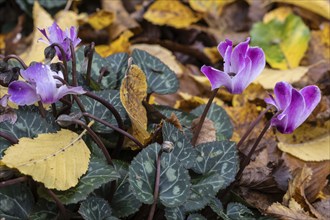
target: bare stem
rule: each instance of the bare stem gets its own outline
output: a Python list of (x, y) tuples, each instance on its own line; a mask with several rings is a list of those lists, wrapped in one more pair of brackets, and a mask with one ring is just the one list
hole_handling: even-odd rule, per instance
[(0, 188), (6, 187), (7, 186), (16, 184), (22, 182), (24, 182), (28, 180), (28, 177), (26, 176), (23, 176), (13, 179), (0, 182)]
[(10, 55), (6, 55), (8, 56), (4, 57), (3, 61), (6, 62), (10, 59), (14, 59), (18, 61), (24, 69), (27, 69), (28, 67), (25, 63), (19, 56), (12, 54)]
[(67, 83), (68, 81), (68, 69), (66, 57), (66, 54), (64, 50), (61, 45), (57, 43), (54, 43), (50, 46), (54, 47), (58, 47), (62, 55), (62, 61), (64, 65), (64, 68), (65, 70), (63, 74), (64, 75), (64, 79)]
[(101, 140), (93, 130), (89, 127), (82, 121), (73, 118), (72, 121), (72, 122), (77, 124), (81, 126), (83, 128), (87, 130), (88, 134), (92, 137), (95, 142), (99, 147), (102, 151), (107, 160), (108, 164), (113, 165), (111, 157), (108, 151), (105, 146)]
[(77, 86), (78, 84), (77, 80), (76, 65), (76, 58), (75, 49), (71, 40), (69, 40), (70, 42), (71, 57), (72, 59), (72, 84), (73, 86)]
[(5, 132), (1, 131), (0, 132), (0, 137), (2, 137), (9, 141), (11, 144), (16, 144), (18, 143), (18, 139), (15, 137)]
[(93, 41), (90, 45), (90, 49), (87, 55), (88, 57), (87, 71), (86, 82), (87, 85), (90, 86), (91, 76), (91, 70), (93, 57), (95, 44)]
[(69, 219), (66, 213), (66, 209), (62, 202), (61, 202), (52, 190), (46, 188), (47, 193), (50, 195), (55, 202), (60, 211), (61, 215), (60, 217), (62, 217), (59, 219), (67, 220)]
[(202, 114), (198, 124), (195, 131), (194, 135), (192, 139), (192, 145), (195, 146), (196, 142), (197, 142), (200, 131), (205, 120), (206, 116), (213, 101), (219, 89), (220, 88), (215, 88), (217, 89), (214, 89)]
[(40, 101), (38, 101), (38, 108), (40, 113), (43, 119), (44, 118), (46, 117), (46, 111), (44, 107), (43, 106), (42, 102)]
[(148, 220), (152, 220), (156, 209), (159, 193), (160, 175), (160, 174), (161, 156), (163, 152), (162, 148), (158, 153), (158, 154), (156, 162), (156, 174), (155, 181), (154, 192), (153, 196), (154, 200), (149, 213)]

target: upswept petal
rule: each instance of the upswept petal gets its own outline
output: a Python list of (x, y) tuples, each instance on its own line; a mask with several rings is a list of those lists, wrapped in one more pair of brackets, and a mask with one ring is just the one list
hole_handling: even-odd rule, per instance
[(285, 82), (279, 82), (275, 84), (274, 92), (275, 96), (275, 100), (277, 104), (275, 107), (278, 108), (279, 112), (281, 110), (283, 111), (289, 106), (292, 99), (292, 92), (293, 88), (289, 83)]
[(59, 100), (66, 95), (71, 94), (78, 94), (78, 95), (86, 93), (86, 92), (81, 86), (75, 87), (69, 87), (65, 85), (64, 85), (59, 88), (58, 89), (56, 95), (54, 99), (55, 102)]
[(40, 63), (35, 63), (25, 70), (21, 70), (20, 72), (23, 78), (27, 81), (31, 83), (35, 83), (38, 81), (46, 81), (48, 77), (46, 76), (48, 75), (47, 70), (48, 72), (47, 66)]
[(247, 50), (248, 52), (249, 46), (250, 38), (246, 38), (248, 39), (244, 42), (239, 43), (233, 50), (231, 57), (231, 72), (238, 73), (241, 68), (242, 70), (241, 64), (242, 66), (242, 61), (241, 57), (245, 58), (246, 56)]
[(279, 115), (278, 116), (271, 119), (271, 126), (273, 126), (277, 128), (277, 130), (281, 132), (282, 133), (286, 133), (286, 130), (288, 122), (288, 117), (289, 119), (288, 115), (281, 114)]
[[(48, 41), (50, 41), (48, 37), (47, 33), (45, 29), (42, 29), (38, 28), (39, 31), (45, 36)], [(38, 38), (38, 41), (42, 41), (49, 44), (49, 43), (43, 40), (42, 39), (41, 37), (39, 40)]]
[(305, 104), (305, 110), (301, 116), (299, 122), (300, 124), (304, 122), (312, 112), (321, 100), (321, 93), (320, 89), (316, 86), (314, 85), (310, 85), (312, 86), (307, 86), (300, 90), (300, 94), (303, 96)]
[(50, 43), (59, 43), (64, 42), (62, 41), (66, 38), (65, 37), (64, 33), (55, 21), (52, 25), (53, 26), (48, 27), (48, 31), (49, 35)]
[(209, 66), (203, 65), (201, 69), (201, 71), (209, 80), (211, 84), (213, 90), (223, 85), (224, 86), (228, 89), (227, 90), (231, 92), (233, 88), (232, 89), (232, 84), (231, 79), (229, 75), (221, 71), (216, 69)]
[(262, 49), (257, 47), (250, 47), (247, 52), (247, 56), (251, 59), (252, 63), (252, 68), (251, 66), (252, 71), (250, 77), (250, 82), (251, 82), (260, 75), (262, 71), (265, 67), (266, 62), (265, 59), (265, 55)]
[(10, 94), (9, 100), (17, 104), (18, 105), (31, 105), (40, 100), (39, 96), (38, 96), (34, 87), (34, 86), (31, 85), (25, 82), (19, 81), (14, 81), (9, 84), (8, 91), (9, 96)]
[(77, 33), (77, 31), (75, 27), (73, 26), (72, 25), (69, 31), (67, 28), (67, 36), (71, 41), (72, 39), (73, 46), (75, 47), (82, 41), (80, 40), (82, 39), (78, 38)]
[(305, 110), (305, 102), (303, 97), (296, 89), (292, 89), (292, 96), (290, 105), (283, 111), (283, 114), (286, 114), (288, 118), (288, 121), (287, 126), (284, 133), (291, 133), (301, 124), (300, 121), (300, 117), (302, 117)]
[(232, 93), (235, 94), (239, 94), (243, 92), (245, 88), (249, 85), (251, 81), (250, 77), (252, 73), (252, 62), (249, 57), (246, 57), (244, 61), (244, 65), (243, 69), (240, 70), (232, 79), (233, 88), (234, 88)]
[(228, 39), (226, 39), (226, 40), (220, 43), (217, 48), (222, 57), (225, 59), (225, 55), (227, 50), (228, 50), (229, 47), (231, 52), (232, 48), (232, 41), (231, 41)]
[[(40, 78), (36, 83), (36, 91), (37, 93), (40, 97), (42, 102), (48, 104), (56, 102), (54, 101), (55, 95), (57, 91), (56, 85), (56, 81), (55, 80), (50, 72), (49, 72), (44, 75), (47, 77), (43, 77), (42, 80)], [(49, 71), (51, 71), (50, 68)], [(49, 68), (48, 65), (47, 67)]]

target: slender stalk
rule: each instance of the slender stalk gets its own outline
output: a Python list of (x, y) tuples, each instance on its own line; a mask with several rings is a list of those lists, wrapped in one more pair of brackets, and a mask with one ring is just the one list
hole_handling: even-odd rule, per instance
[(56, 104), (54, 103), (51, 104), (53, 116), (56, 117), (57, 115), (57, 111)]
[(216, 95), (219, 89), (219, 88), (215, 89), (214, 89), (202, 114), (199, 122), (196, 128), (194, 135), (192, 139), (192, 145), (195, 146), (196, 142), (197, 142), (200, 131), (205, 120), (207, 114), (212, 103), (212, 102)]
[(263, 117), (268, 111), (271, 107), (269, 104), (264, 111), (260, 113), (258, 117), (252, 122), (247, 130), (240, 140), (237, 145), (238, 150), (239, 148), (243, 143), (249, 135), (255, 126), (260, 122)]
[(153, 194), (154, 200), (149, 213), (148, 220), (152, 220), (156, 209), (159, 193), (160, 175), (160, 174), (161, 156), (163, 152), (162, 148), (158, 153), (158, 154), (156, 162), (156, 174), (154, 190), (154, 196)]
[(44, 107), (43, 106), (42, 102), (40, 101), (38, 101), (38, 108), (40, 113), (43, 119), (44, 118), (46, 117), (46, 111)]
[(18, 61), (24, 69), (27, 69), (28, 67), (25, 63), (19, 56), (12, 54), (10, 55), (6, 55), (8, 56), (4, 57), (3, 61), (6, 62), (10, 59), (14, 59)]
[(93, 41), (90, 45), (90, 49), (87, 55), (88, 57), (87, 71), (86, 82), (87, 86), (91, 85), (90, 84), (91, 78), (91, 70), (93, 57), (95, 44)]
[(108, 163), (108, 164), (113, 165), (111, 157), (108, 151), (105, 146), (101, 140), (94, 131), (83, 122), (77, 119), (72, 118), (72, 122), (79, 125), (83, 128), (87, 130), (88, 134), (92, 137), (95, 142), (99, 147), (102, 151), (105, 156)]
[(55, 202), (60, 211), (61, 214), (60, 219), (66, 220), (70, 219), (69, 218), (66, 213), (66, 209), (65, 207), (62, 203), (57, 197), (53, 191), (49, 189), (46, 189), (47, 192), (52, 198)]
[(16, 144), (18, 143), (18, 139), (15, 137), (5, 132), (0, 131), (0, 137), (4, 138), (5, 139), (11, 143), (12, 144)]
[(60, 51), (62, 56), (62, 61), (64, 65), (64, 68), (65, 70), (63, 74), (64, 75), (64, 79), (67, 83), (68, 81), (68, 69), (66, 57), (66, 54), (64, 50), (61, 45), (57, 43), (54, 43), (50, 46), (59, 48)]
[(75, 49), (71, 40), (69, 40), (70, 42), (71, 57), (72, 59), (72, 84), (73, 86), (77, 86), (78, 84), (77, 80), (76, 65), (76, 58)]
[[(91, 98), (96, 100), (102, 104), (111, 111), (115, 118), (119, 128), (123, 130), (124, 130), (124, 124), (120, 115), (118, 112), (109, 102), (102, 98), (89, 91), (82, 95), (85, 95)], [(118, 140), (116, 148), (118, 148), (122, 146), (124, 142), (124, 135), (122, 134), (120, 134), (119, 140)]]
[(13, 179), (0, 182), (0, 188), (6, 187), (7, 186), (16, 184), (22, 182), (24, 182), (28, 180), (28, 177), (26, 176), (23, 176)]
[(123, 130), (118, 127), (111, 124), (106, 121), (95, 116), (87, 112), (83, 112), (83, 115), (93, 119), (107, 126), (120, 133), (124, 135), (138, 145), (140, 148), (144, 148), (144, 145), (135, 138), (135, 137)]

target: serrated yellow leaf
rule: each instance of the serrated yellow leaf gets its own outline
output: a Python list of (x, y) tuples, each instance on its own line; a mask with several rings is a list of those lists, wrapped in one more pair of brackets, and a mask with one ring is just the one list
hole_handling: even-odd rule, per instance
[(69, 130), (63, 129), (55, 133), (41, 134), (37, 137), (33, 139), (24, 137), (19, 139), (19, 143), (10, 147), (5, 151), (5, 155), (2, 160), (5, 165), (11, 168), (15, 168), (24, 174), (32, 176), (35, 181), (42, 182), (48, 189), (66, 190), (74, 186), (78, 183), (78, 179), (87, 171), (90, 157), (90, 151), (84, 142), (81, 138), (82, 134), (79, 135)]
[[(128, 114), (132, 124), (132, 135), (138, 139), (142, 144), (146, 144), (150, 140), (150, 135), (147, 129), (147, 117), (146, 110), (143, 105), (142, 102), (147, 95), (147, 82), (146, 77), (144, 73), (138, 66), (133, 64), (129, 68), (128, 73), (123, 80), (120, 89), (120, 99), (125, 109)], [(128, 144), (133, 150), (137, 148), (136, 144)]]
[(176, 0), (167, 1), (165, 0), (158, 0), (152, 4), (144, 15), (144, 18), (154, 24), (159, 25), (166, 25), (171, 26), (177, 28), (184, 28), (189, 26), (193, 23), (197, 22), (201, 17), (194, 14), (192, 10), (181, 3), (180, 1)]

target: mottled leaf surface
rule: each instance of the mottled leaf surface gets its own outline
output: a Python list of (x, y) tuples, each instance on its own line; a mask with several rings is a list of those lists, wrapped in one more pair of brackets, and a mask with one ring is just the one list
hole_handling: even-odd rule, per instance
[(101, 220), (99, 219), (106, 220), (113, 220), (118, 219), (111, 215), (112, 213), (111, 208), (108, 202), (108, 201), (105, 200), (101, 198), (95, 197), (89, 197), (84, 201), (82, 202), (78, 211), (85, 220)]
[(30, 220), (46, 220), (44, 219), (51, 220), (55, 220), (58, 218), (59, 212), (57, 207), (55, 203), (53, 202), (48, 201), (44, 199), (39, 199), (39, 200), (33, 208), (33, 209), (29, 217)]
[(194, 213), (196, 214), (190, 214), (187, 218), (187, 220), (207, 220), (205, 217), (200, 214)]
[(186, 216), (183, 207), (176, 207), (172, 208), (166, 208), (165, 211), (165, 216), (167, 220), (184, 220)]
[(143, 50), (134, 49), (132, 54), (133, 62), (139, 66), (143, 71), (146, 75), (148, 84), (148, 93), (168, 94), (173, 93), (177, 91), (179, 87), (179, 82), (175, 73), (166, 65), (160, 60), (156, 57), (151, 55)]

